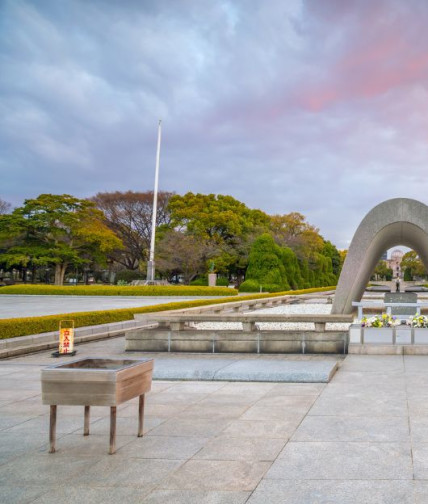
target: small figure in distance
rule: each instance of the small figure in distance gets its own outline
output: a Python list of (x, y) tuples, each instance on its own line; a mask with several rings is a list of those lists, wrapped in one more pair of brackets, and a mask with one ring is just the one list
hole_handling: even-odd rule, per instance
[(396, 292), (400, 292), (400, 279), (401, 278), (397, 277), (396, 282)]

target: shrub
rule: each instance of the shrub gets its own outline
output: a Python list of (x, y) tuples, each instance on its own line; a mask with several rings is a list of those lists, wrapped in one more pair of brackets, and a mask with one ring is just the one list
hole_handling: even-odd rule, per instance
[(207, 276), (200, 276), (202, 277), (198, 277), (192, 281), (190, 283), (191, 286), (208, 286), (208, 280)]
[(239, 287), (239, 292), (260, 292), (260, 285), (258, 281), (257, 280), (249, 279), (250, 280), (245, 280)]
[[(257, 281), (252, 279), (244, 281), (239, 288), (239, 292), (266, 292), (270, 293), (274, 293), (283, 291), (282, 287), (277, 284), (261, 284)], [(262, 290), (260, 291), (260, 287)]]
[(272, 293), (281, 292), (283, 289), (284, 288), (279, 285), (273, 284), (265, 284), (267, 285), (262, 285), (262, 292), (267, 292)]
[[(208, 277), (206, 276), (200, 276), (202, 277), (198, 277), (190, 283), (190, 285), (199, 286), (208, 286)], [(216, 284), (217, 288), (219, 286), (228, 287), (229, 283), (229, 282), (228, 278), (224, 277), (220, 277), (218, 276), (216, 280)]]
[[(130, 283), (131, 281), (136, 280), (144, 280), (146, 276), (142, 273), (136, 270), (120, 270), (116, 275), (116, 284), (119, 285), (125, 285)], [(125, 284), (121, 283), (123, 282), (127, 282)]]

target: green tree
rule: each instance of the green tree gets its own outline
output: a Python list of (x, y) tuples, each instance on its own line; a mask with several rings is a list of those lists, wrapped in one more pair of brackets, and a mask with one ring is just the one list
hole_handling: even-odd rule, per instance
[(342, 266), (342, 260), (341, 255), (337, 248), (329, 241), (324, 241), (324, 245), (322, 250), (322, 254), (327, 257), (330, 258), (331, 262), (332, 272), (335, 278), (335, 283), (336, 283), (340, 275), (341, 270)]
[(252, 244), (256, 237), (268, 230), (270, 219), (263, 211), (250, 209), (244, 204), (230, 196), (207, 194), (194, 194), (190, 192), (183, 196), (175, 195), (171, 198), (168, 207), (171, 213), (171, 220), (170, 227), (183, 232), (209, 244), (212, 249), (216, 249), (216, 255), (212, 258), (215, 263), (216, 272), (222, 273), (228, 276), (233, 274), (239, 277), (244, 274), (248, 261), (248, 255)]
[(4, 260), (9, 265), (55, 265), (55, 284), (59, 285), (63, 284), (65, 272), (68, 265), (78, 265), (94, 261), (103, 263), (108, 253), (122, 246), (121, 242), (113, 232), (106, 226), (102, 212), (95, 208), (94, 203), (86, 200), (81, 200), (66, 194), (62, 195), (42, 194), (38, 198), (26, 200), (23, 206), (15, 209), (12, 213), (0, 216), (0, 243), (7, 246)]
[(412, 281), (413, 279), (412, 272), (410, 268), (405, 268), (404, 271), (404, 281)]
[(183, 196), (175, 195), (170, 199), (169, 208), (173, 227), (184, 228), (190, 233), (205, 239), (214, 240), (220, 243), (252, 232), (255, 228), (267, 229), (269, 222), (269, 216), (262, 211), (249, 209), (246, 205), (230, 196), (208, 194), (210, 195), (194, 194), (190, 192)]
[(419, 277), (426, 277), (427, 273), (424, 265), (416, 252), (412, 250), (404, 254), (401, 263), (401, 269), (406, 273), (407, 269), (407, 277), (410, 277), (412, 280), (414, 276)]
[(245, 282), (241, 286), (241, 290), (257, 290), (261, 285), (265, 290), (274, 291), (288, 290), (290, 286), (288, 282), (286, 271), (283, 261), (285, 255), (281, 249), (275, 242), (272, 236), (268, 233), (264, 233), (255, 240), (251, 249)]
[(297, 212), (293, 212), (283, 215), (275, 215), (271, 217), (270, 228), (278, 244), (283, 247), (288, 247), (294, 252), (297, 257), (300, 271), (299, 277), (294, 281), (290, 281), (290, 285), (297, 285), (307, 287), (318, 286), (335, 285), (339, 277), (342, 265), (341, 255), (334, 245), (329, 241), (324, 240), (316, 227), (308, 223), (303, 215)]
[(287, 247), (283, 248), (280, 247), (278, 251), (282, 262), (284, 266), (288, 285), (293, 289), (298, 289), (303, 287), (304, 283), (299, 264), (297, 257), (291, 248)]
[(378, 276), (380, 279), (384, 280), (389, 281), (392, 279), (393, 273), (392, 269), (388, 267), (388, 265), (386, 261), (382, 260), (378, 262), (374, 271), (374, 275)]
[(288, 246), (294, 251), (299, 259), (304, 259), (309, 260), (315, 257), (317, 253), (321, 253), (324, 246), (324, 240), (319, 234), (319, 230), (307, 222), (305, 217), (301, 214), (297, 212), (293, 212), (283, 215), (277, 215), (271, 216), (270, 223), (270, 228), (277, 242), (282, 246)]

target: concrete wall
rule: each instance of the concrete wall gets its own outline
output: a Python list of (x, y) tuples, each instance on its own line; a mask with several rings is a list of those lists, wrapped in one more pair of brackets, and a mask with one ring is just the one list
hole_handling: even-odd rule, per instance
[(384, 202), (378, 205), (367, 214), (359, 226), (353, 238), (340, 276), (332, 308), (332, 314), (345, 314), (352, 313), (352, 302), (361, 300), (364, 290), (377, 263), (385, 250), (398, 245), (408, 246), (417, 252), (424, 264), (428, 269), (428, 206), (415, 200), (403, 198), (396, 198)]
[(188, 330), (174, 331), (157, 328), (158, 329), (141, 329), (126, 331), (126, 351), (176, 352), (225, 353), (338, 353), (346, 353), (348, 342), (348, 331), (328, 331), (324, 332), (308, 331), (257, 331), (253, 332), (226, 330)]

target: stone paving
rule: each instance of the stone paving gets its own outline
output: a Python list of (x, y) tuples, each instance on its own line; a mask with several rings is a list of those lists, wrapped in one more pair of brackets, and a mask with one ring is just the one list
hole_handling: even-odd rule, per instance
[[(82, 437), (83, 407), (58, 406), (57, 437), (57, 454), (48, 454), (49, 407), (41, 404), (40, 389), (40, 368), (54, 362), (49, 353), (40, 353), (0, 362), (0, 503), (121, 503), (294, 504), (318, 503), (363, 504), (428, 504), (428, 356), (347, 356), (329, 384), (155, 381), (146, 401), (145, 436), (137, 439), (137, 402), (132, 400), (118, 408), (116, 455), (108, 455), (109, 408), (91, 408), (91, 436)], [(124, 340), (118, 339), (78, 346), (78, 356), (123, 356)]]
[(77, 312), (130, 308), (163, 304), (175, 302), (187, 301), (205, 299), (215, 299), (219, 296), (163, 296), (159, 297), (151, 296), (76, 296), (72, 295), (58, 296), (52, 295), (48, 296), (44, 295), (12, 295), (2, 294), (0, 290), (0, 319), (5, 318), (14, 318), (34, 316), (39, 316)]

